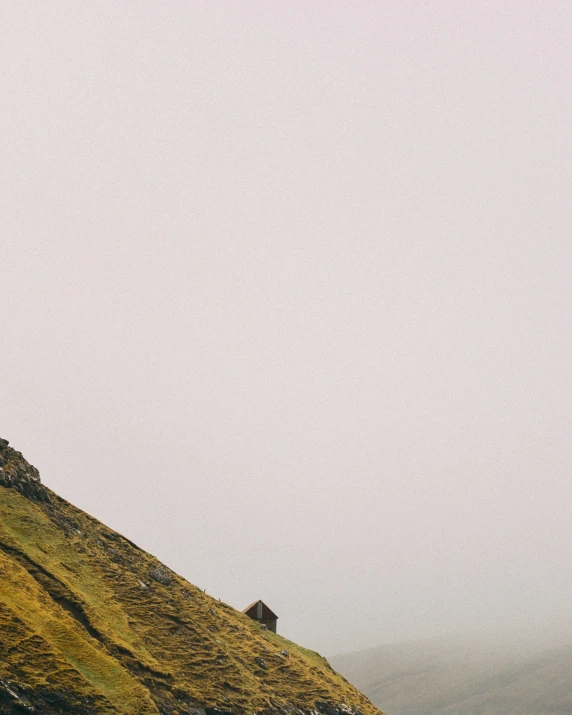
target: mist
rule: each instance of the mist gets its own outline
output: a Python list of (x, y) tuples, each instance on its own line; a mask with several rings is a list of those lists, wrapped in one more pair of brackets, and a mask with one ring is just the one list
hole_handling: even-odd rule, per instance
[(473, 630), (559, 632), (572, 626), (570, 392), (572, 270), (570, 6), (566, 3), (334, 2), (56, 2), (47, 5), (5, 1), (0, 8), (2, 115), (0, 186), (0, 324), (2, 332), (0, 434), (37, 467), (45, 485), (149, 551), (208, 593), (239, 609), (261, 597), (279, 616), (278, 632), (325, 655)]

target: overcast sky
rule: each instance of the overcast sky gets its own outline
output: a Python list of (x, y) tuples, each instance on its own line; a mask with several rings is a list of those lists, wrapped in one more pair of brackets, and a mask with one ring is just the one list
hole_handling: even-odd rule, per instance
[(571, 622), (572, 556), (571, 406), (572, 284), (572, 8), (569, 2), (287, 1), (245, 2), (58, 0), (48, 3), (5, 0), (0, 4), (1, 105), (0, 222), (1, 433), (35, 465), (50, 488), (135, 541), (208, 593), (240, 608), (261, 597), (279, 616), (279, 632), (326, 654), (481, 627), (552, 627)]

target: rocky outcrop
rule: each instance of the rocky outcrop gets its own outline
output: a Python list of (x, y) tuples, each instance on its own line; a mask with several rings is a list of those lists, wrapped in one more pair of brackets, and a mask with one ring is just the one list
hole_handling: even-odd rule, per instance
[(38, 501), (50, 501), (49, 493), (41, 483), (38, 470), (24, 459), (21, 453), (10, 447), (8, 441), (4, 439), (0, 439), (0, 485), (6, 487), (15, 489), (28, 498)]

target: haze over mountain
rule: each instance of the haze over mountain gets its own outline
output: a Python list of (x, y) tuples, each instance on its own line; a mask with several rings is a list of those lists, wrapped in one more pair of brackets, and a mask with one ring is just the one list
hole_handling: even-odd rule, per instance
[(432, 640), (405, 642), (338, 656), (331, 658), (332, 664), (375, 703), (380, 704), (392, 715), (517, 715), (570, 715), (572, 710), (572, 635), (529, 634), (477, 634)]

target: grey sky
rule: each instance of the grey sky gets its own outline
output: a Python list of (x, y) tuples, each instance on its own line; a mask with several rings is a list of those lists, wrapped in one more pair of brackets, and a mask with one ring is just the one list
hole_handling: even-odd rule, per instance
[(572, 78), (570, 49), (572, 10), (568, 2), (92, 2), (4, 2), (0, 5), (1, 101), (1, 394), (0, 433), (39, 468), (45, 484), (146, 548), (211, 594), (241, 608), (260, 596), (278, 613), (280, 632), (326, 654), (477, 627), (559, 624), (570, 621), (571, 563), (571, 175)]

